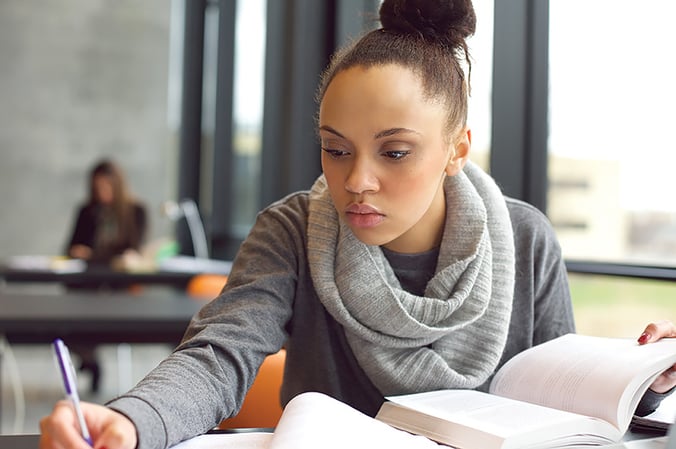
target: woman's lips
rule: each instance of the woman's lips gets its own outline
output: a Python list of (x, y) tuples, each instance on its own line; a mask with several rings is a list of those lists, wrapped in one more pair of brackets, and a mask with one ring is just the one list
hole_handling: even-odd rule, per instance
[(352, 227), (363, 228), (368, 228), (373, 227), (379, 224), (384, 220), (385, 216), (374, 207), (366, 204), (350, 204), (345, 211), (345, 215), (347, 220)]

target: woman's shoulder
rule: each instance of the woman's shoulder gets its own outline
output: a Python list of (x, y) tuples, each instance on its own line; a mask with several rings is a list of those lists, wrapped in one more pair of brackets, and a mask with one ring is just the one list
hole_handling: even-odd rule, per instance
[(551, 223), (544, 213), (532, 205), (526, 202), (512, 198), (506, 197), (506, 202), (512, 224), (515, 243), (516, 247), (521, 249), (528, 248), (534, 249), (539, 247), (539, 251), (553, 251), (556, 253), (560, 252), (557, 236)]
[(254, 228), (271, 230), (275, 232), (285, 232), (294, 235), (304, 235), (307, 227), (307, 221), (309, 206), (309, 192), (305, 191), (297, 191), (286, 196), (272, 203), (261, 210), (257, 215)]
[(306, 219), (308, 214), (309, 198), (309, 191), (298, 191), (289, 194), (267, 206), (259, 212), (259, 215), (271, 214), (274, 215), (284, 215), (299, 218)]
[(94, 204), (90, 202), (84, 202), (76, 205), (76, 214), (81, 217), (93, 217), (97, 215), (98, 211), (98, 207)]
[(266, 264), (270, 262), (272, 254), (282, 255), (283, 264), (287, 264), (294, 260), (299, 261), (303, 259), (302, 255), (305, 249), (308, 211), (308, 192), (295, 192), (284, 197), (265, 207), (258, 213), (254, 222), (237, 255), (233, 269), (237, 266), (239, 259), (260, 258), (262, 254), (266, 255)]
[(551, 228), (551, 223), (544, 213), (532, 205), (524, 201), (509, 197), (505, 197), (506, 203), (512, 224), (515, 229), (520, 227), (541, 228)]

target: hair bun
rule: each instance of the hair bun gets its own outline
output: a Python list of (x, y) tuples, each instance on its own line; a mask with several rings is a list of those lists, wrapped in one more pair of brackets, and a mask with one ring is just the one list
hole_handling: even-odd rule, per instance
[(475, 32), (476, 18), (471, 0), (385, 0), (382, 4), (379, 11), (380, 19), (383, 29), (401, 34), (418, 35), (429, 41), (438, 41), (449, 45), (453, 47), (460, 46), (464, 47), (464, 40)]

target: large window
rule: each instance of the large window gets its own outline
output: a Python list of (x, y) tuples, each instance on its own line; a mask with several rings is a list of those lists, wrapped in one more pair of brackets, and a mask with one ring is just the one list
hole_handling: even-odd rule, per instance
[(472, 58), (472, 69), (470, 77), (471, 89), (468, 124), (472, 130), (472, 146), (471, 159), (485, 169), (489, 170), (489, 158), (491, 138), (491, 112), (493, 36), (493, 0), (478, 0), (474, 2), (475, 12), (477, 16), (477, 28), (475, 33), (468, 41)]
[(237, 11), (234, 70), (233, 130), (234, 194), (233, 234), (238, 237), (244, 237), (252, 224), (259, 209), (260, 163), (262, 144), (266, 24), (266, 2), (262, 0), (239, 0)]
[(671, 131), (674, 105), (676, 101), (676, 72), (671, 55), (676, 33), (671, 22), (676, 13), (676, 4), (671, 0), (655, 0), (638, 4), (627, 0), (568, 0), (550, 3), (549, 62), (549, 108), (550, 120), (548, 172), (549, 188), (547, 213), (554, 225), (569, 266), (600, 272), (617, 272), (621, 268), (630, 277), (571, 274), (570, 281), (578, 330), (583, 333), (636, 337), (647, 323), (659, 319), (676, 319), (676, 283), (631, 277), (642, 273), (649, 277), (669, 276), (668, 270), (658, 268), (676, 265), (676, 205), (670, 197), (676, 186), (673, 168), (676, 155)]
[(672, 123), (676, 101), (676, 69), (671, 55), (676, 36), (672, 21), (676, 14), (676, 3), (671, 0), (655, 0), (638, 4), (628, 0), (568, 0), (550, 3), (550, 93), (549, 182), (548, 214), (556, 229), (567, 258), (658, 265), (676, 265), (676, 205), (672, 198), (676, 185), (673, 169), (676, 157)]

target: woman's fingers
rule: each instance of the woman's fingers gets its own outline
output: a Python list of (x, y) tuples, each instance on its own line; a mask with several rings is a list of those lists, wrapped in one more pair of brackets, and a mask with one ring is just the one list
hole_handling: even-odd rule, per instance
[(662, 338), (672, 337), (676, 337), (676, 326), (671, 321), (663, 320), (648, 324), (638, 339), (638, 344), (645, 344), (657, 341)]
[(89, 445), (83, 438), (81, 433), (71, 403), (64, 400), (57, 402), (51, 414), (45, 417), (40, 420), (40, 426), (41, 436), (39, 445), (40, 449), (91, 449)]
[(652, 390), (658, 393), (665, 393), (669, 391), (676, 386), (676, 364), (662, 373), (653, 383), (650, 387)]
[[(123, 415), (101, 405), (83, 402), (81, 406), (89, 432), (94, 440), (94, 448), (119, 449), (135, 449), (137, 442), (135, 425)], [(39, 445), (40, 449), (92, 449), (83, 438), (71, 404), (67, 401), (59, 401), (55, 406), (51, 414), (43, 418), (40, 422), (41, 437)]]

